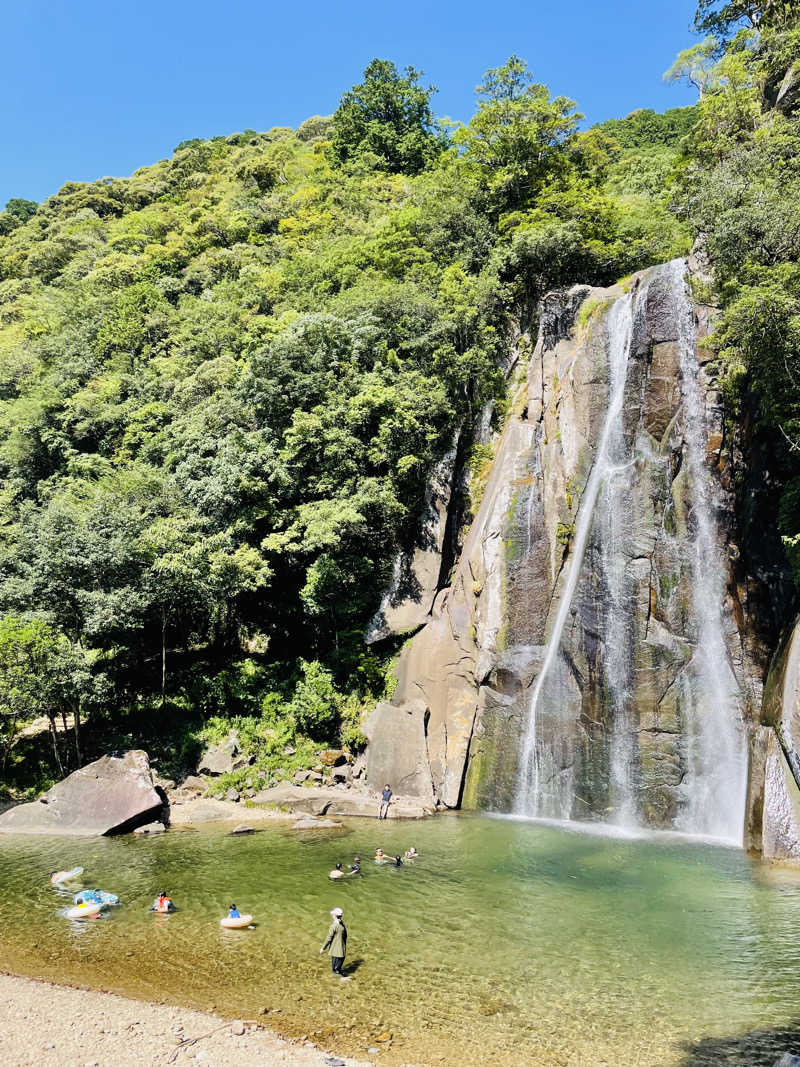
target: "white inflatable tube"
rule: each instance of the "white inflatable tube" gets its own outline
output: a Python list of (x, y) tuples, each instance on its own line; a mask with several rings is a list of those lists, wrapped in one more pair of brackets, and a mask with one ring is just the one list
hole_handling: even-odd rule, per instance
[(57, 886), (64, 882), (72, 881), (78, 878), (83, 873), (84, 868), (79, 866), (67, 871), (59, 871), (51, 875), (51, 883)]
[(102, 903), (92, 902), (93, 903), (81, 904), (73, 907), (67, 910), (66, 917), (70, 919), (81, 919), (92, 918), (99, 914), (104, 906)]
[(220, 924), (223, 928), (232, 929), (241, 929), (245, 928), (251, 924), (253, 920), (252, 915), (246, 915), (244, 914), (237, 918), (227, 917), (220, 920)]

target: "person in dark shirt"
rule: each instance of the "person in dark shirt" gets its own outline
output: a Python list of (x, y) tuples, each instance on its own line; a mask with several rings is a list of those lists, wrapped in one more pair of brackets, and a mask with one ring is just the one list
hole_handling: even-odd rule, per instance
[(351, 874), (359, 874), (361, 871), (361, 864), (360, 857), (356, 855), (353, 860), (350, 871)]
[(390, 802), (393, 794), (389, 784), (386, 784), (381, 795), (381, 802), (379, 812), (379, 819), (387, 817)]

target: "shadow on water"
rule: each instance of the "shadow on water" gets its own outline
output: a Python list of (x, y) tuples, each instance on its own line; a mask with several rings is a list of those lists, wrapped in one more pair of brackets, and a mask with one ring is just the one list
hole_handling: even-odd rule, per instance
[(800, 1022), (789, 1026), (755, 1030), (733, 1037), (705, 1038), (683, 1046), (685, 1057), (677, 1067), (716, 1067), (721, 1064), (730, 1067), (773, 1067), (785, 1053), (800, 1057)]

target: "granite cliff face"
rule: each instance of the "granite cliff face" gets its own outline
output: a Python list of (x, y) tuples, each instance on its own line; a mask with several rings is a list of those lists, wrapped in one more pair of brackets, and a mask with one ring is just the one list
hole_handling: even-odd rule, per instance
[(398, 684), (391, 704), (379, 705), (368, 724), (368, 780), (446, 806), (682, 829), (743, 840), (749, 738), (758, 719), (770, 641), (755, 615), (764, 592), (742, 564), (733, 469), (736, 448), (728, 442), (712, 356), (703, 346), (711, 311), (690, 303), (685, 264), (678, 260), (607, 290), (580, 287), (549, 295), (542, 304), (538, 342), (496, 450), (490, 478), (448, 586), (427, 592), (423, 626), (405, 646), (397, 665)]

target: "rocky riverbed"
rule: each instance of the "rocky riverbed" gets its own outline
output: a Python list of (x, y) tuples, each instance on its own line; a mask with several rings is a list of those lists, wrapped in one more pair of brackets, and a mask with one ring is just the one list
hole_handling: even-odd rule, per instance
[(215, 1015), (164, 1005), (149, 1004), (108, 993), (71, 988), (0, 973), (0, 1062), (17, 1067), (97, 1067), (113, 1063), (117, 1067), (139, 1067), (143, 1064), (203, 1064), (207, 1067), (251, 1067), (254, 1063), (266, 1065), (290, 1064), (294, 1067), (358, 1067), (368, 1061), (355, 1061), (317, 1048), (309, 1041), (285, 1040), (263, 1026), (263, 1020), (227, 1020)]

